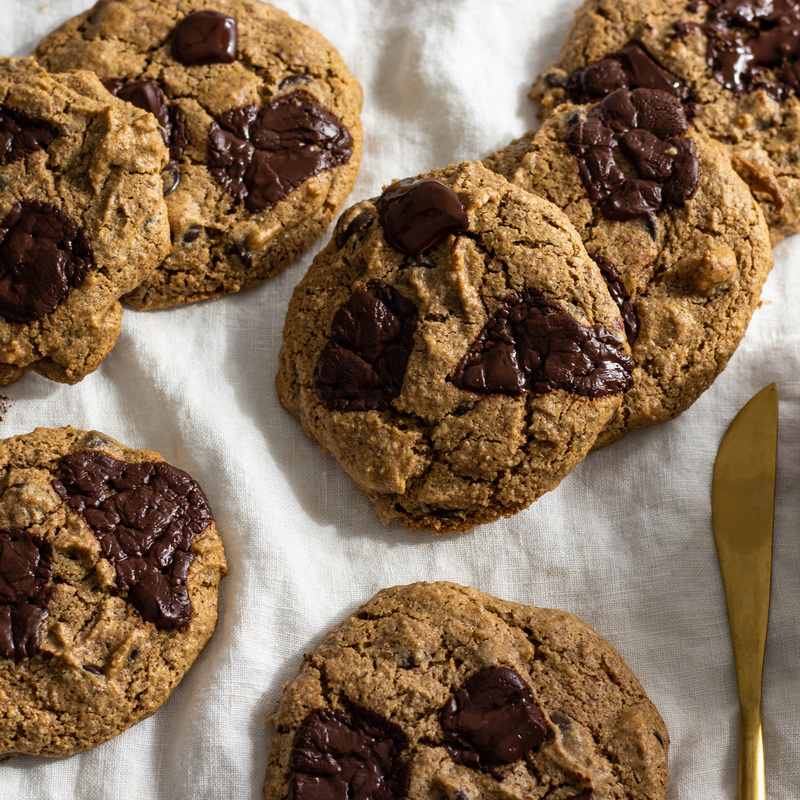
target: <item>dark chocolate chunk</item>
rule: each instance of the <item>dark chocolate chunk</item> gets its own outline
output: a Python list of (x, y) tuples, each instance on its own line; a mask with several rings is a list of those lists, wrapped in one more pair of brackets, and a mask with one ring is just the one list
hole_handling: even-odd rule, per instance
[(88, 664), (83, 665), (83, 669), (91, 674), (98, 675), (102, 675), (104, 670), (94, 665)]
[(545, 393), (560, 389), (583, 396), (598, 397), (622, 393), (630, 387), (633, 360), (621, 351), (621, 342), (601, 325), (590, 328), (583, 326), (556, 303), (548, 299), (538, 290), (526, 289), (508, 296), (501, 307), (486, 324), (454, 372), (451, 382), (460, 389), (481, 394), (498, 394), (517, 396), (527, 391)]
[(19, 660), (32, 657), (39, 652), (42, 626), (48, 614), (46, 609), (52, 594), (52, 582), (53, 562), (51, 545), (40, 537), (22, 531), (0, 531), (0, 658)]
[(190, 226), (182, 236), (182, 242), (184, 245), (192, 243), (197, 240), (203, 231), (203, 228), (199, 226)]
[(237, 22), (234, 18), (217, 11), (207, 10), (200, 10), (189, 14), (175, 27), (172, 43), (172, 54), (176, 60), (186, 65), (201, 65), (219, 63), (231, 63), (236, 60), (238, 36)]
[(159, 83), (153, 80), (124, 81), (107, 82), (106, 87), (117, 97), (153, 114), (163, 130), (168, 132), (170, 122), (169, 117), (168, 102), (165, 94)]
[(57, 134), (56, 128), (46, 121), (33, 117), (22, 111), (0, 104), (0, 165), (4, 165), (24, 158), (31, 153), (48, 147)]
[(103, 554), (115, 568), (117, 587), (145, 619), (166, 630), (186, 628), (191, 620), (192, 607), (186, 584), (188, 571), (193, 559), (190, 548), (194, 540), (213, 520), (202, 489), (189, 475), (165, 462), (133, 464), (115, 459), (98, 451), (64, 455), (59, 462), (62, 478), (53, 482), (54, 488), (73, 510), (81, 514), (99, 541)]
[(222, 187), (239, 203), (243, 203), (249, 212), (255, 213), (278, 202), (310, 177), (322, 171), (348, 162), (352, 154), (352, 138), (340, 120), (316, 102), (313, 96), (301, 90), (275, 98), (264, 106), (253, 104), (221, 113), (209, 127), (208, 144), (208, 164), (210, 172)]
[(314, 372), (314, 380), (319, 396), (329, 410), (350, 411), (385, 410), (401, 391), (408, 360), (412, 349), (418, 316), (415, 305), (386, 283), (372, 279), (365, 288), (357, 291), (337, 311), (333, 318), (329, 340), (322, 352)]
[(353, 706), (349, 712), (330, 708), (315, 710), (307, 715), (297, 732), (289, 761), (291, 774), (289, 796), (293, 800), (404, 800), (408, 794), (411, 772), (410, 763), (401, 756), (410, 742), (399, 726), (376, 713), (360, 706)]
[(351, 237), (360, 231), (368, 227), (372, 224), (373, 220), (372, 216), (368, 213), (364, 212), (357, 215), (350, 223), (344, 231), (339, 234), (338, 241), (339, 247), (343, 247)]
[(12, 323), (27, 323), (40, 319), (56, 308), (72, 289), (80, 286), (94, 265), (92, 249), (85, 231), (65, 212), (54, 205), (32, 201), (23, 201), (15, 204), (0, 226), (0, 316)]
[(457, 193), (436, 179), (404, 179), (393, 184), (386, 189), (376, 203), (385, 238), (390, 245), (421, 263), (424, 255), (441, 242), (450, 234), (458, 234), (468, 229), (469, 220)]
[[(679, 101), (673, 96), (661, 91), (645, 89), (619, 89), (609, 94), (584, 120), (578, 116), (572, 122), (567, 134), (567, 149), (577, 160), (579, 175), (589, 197), (598, 205), (602, 214), (607, 218), (619, 221), (627, 221), (680, 207), (693, 195), (699, 182), (699, 167), (692, 140), (684, 136), (688, 129), (688, 121)], [(627, 174), (617, 161), (617, 149), (624, 155), (638, 177)]]
[(440, 723), (445, 734), (478, 756), (480, 767), (492, 767), (517, 761), (539, 746), (548, 735), (549, 729), (542, 712), (537, 705), (530, 687), (515, 671), (504, 667), (487, 667), (471, 675), (440, 710)]
[(637, 313), (621, 277), (613, 264), (607, 259), (598, 254), (589, 254), (598, 266), (609, 290), (609, 294), (619, 307), (629, 344), (632, 346), (638, 337), (639, 322)]

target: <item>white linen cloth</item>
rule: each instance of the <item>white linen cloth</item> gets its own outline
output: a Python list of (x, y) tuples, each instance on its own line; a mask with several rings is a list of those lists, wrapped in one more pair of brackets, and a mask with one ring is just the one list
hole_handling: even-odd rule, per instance
[[(715, 451), (730, 420), (750, 395), (775, 380), (781, 397), (771, 622), (766, 658), (764, 719), (768, 797), (795, 800), (800, 792), (800, 548), (800, 456), (800, 235), (778, 246), (773, 270), (745, 340), (724, 373), (693, 407), (671, 423), (633, 434), (589, 458), (553, 492), (513, 518), (444, 538), (383, 525), (335, 461), (304, 437), (298, 424), (279, 406), (274, 387), (284, 315), (291, 292), (312, 259), (312, 252), (269, 283), (236, 296), (158, 312), (126, 311), (119, 343), (97, 371), (72, 388), (32, 375), (0, 392), (10, 399), (0, 424), (0, 437), (66, 424), (103, 431), (130, 446), (154, 449), (197, 479), (207, 494), (225, 545), (231, 574), (222, 582), (220, 622), (214, 638), (162, 711), (94, 751), (56, 762), (23, 756), (0, 765), (0, 800), (185, 800), (258, 800), (272, 734), (266, 720), (287, 681), (328, 629), (382, 587), (419, 580), (454, 580), (514, 601), (571, 610), (617, 647), (662, 713), (672, 737), (670, 800), (717, 800), (735, 797), (738, 732), (736, 688), (724, 600), (711, 529), (710, 484)], [(556, 58), (577, 0), (275, 0), (290, 15), (316, 28), (333, 42), (364, 89), (364, 153), (353, 201), (378, 194), (386, 183), (452, 162), (483, 157), (536, 124), (536, 109), (526, 95), (533, 77)], [(92, 3), (88, 0), (1, 0), (0, 55), (29, 55), (41, 37)]]

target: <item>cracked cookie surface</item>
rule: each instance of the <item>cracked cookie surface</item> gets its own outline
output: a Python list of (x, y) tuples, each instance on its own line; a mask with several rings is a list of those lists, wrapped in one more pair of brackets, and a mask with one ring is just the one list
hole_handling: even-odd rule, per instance
[(275, 730), (264, 787), (264, 800), (306, 800), (323, 797), (399, 800), (662, 800), (666, 797), (668, 734), (660, 715), (618, 653), (593, 630), (569, 613), (508, 602), (453, 583), (419, 583), (385, 589), (327, 634), (321, 645), (305, 659), (296, 678), (286, 686), (270, 720)]
[(349, 195), (357, 175), (361, 149), (361, 89), (333, 47), (320, 34), (266, 3), (247, 0), (219, 0), (209, 12), (202, 0), (161, 1), (101, 0), (91, 9), (68, 22), (41, 42), (36, 56), (51, 69), (85, 68), (93, 70), (115, 91), (158, 115), (170, 147), (170, 162), (163, 176), (172, 237), (172, 251), (157, 270), (125, 299), (136, 309), (165, 307), (237, 292), (265, 281), (289, 265), (321, 235)]
[(307, 435), (336, 457), (384, 521), (440, 532), (459, 531), (515, 513), (554, 487), (579, 463), (620, 404), (629, 382), (629, 353), (619, 313), (595, 264), (588, 257), (577, 234), (558, 209), (475, 163), (465, 163), (393, 184), (377, 199), (360, 202), (342, 214), (332, 239), (295, 290), (286, 319), (277, 385), (282, 404), (298, 419)]
[(209, 640), (217, 623), (217, 585), (227, 571), (222, 545), (203, 492), (193, 479), (152, 451), (129, 449), (97, 431), (42, 429), (0, 442), (0, 757), (27, 754), (55, 757), (73, 754), (101, 744), (160, 708)]
[(799, 56), (800, 4), (792, 0), (764, 4), (754, 0), (587, 0), (579, 7), (565, 40), (558, 62), (537, 77), (531, 96), (540, 101), (544, 115), (563, 102), (583, 103), (597, 100), (620, 86), (670, 87), (690, 105), (697, 131), (726, 144), (734, 154), (734, 165), (758, 198), (770, 227), (773, 244), (800, 228), (800, 147), (797, 132), (800, 125), (800, 83), (796, 77)]
[(120, 332), (122, 309), (119, 299), (152, 272), (169, 250), (169, 227), (159, 174), (168, 157), (153, 117), (111, 96), (89, 71), (49, 75), (31, 59), (1, 59), (0, 64), (0, 385), (11, 384), (31, 369), (59, 382), (76, 383), (96, 368), (113, 347)]

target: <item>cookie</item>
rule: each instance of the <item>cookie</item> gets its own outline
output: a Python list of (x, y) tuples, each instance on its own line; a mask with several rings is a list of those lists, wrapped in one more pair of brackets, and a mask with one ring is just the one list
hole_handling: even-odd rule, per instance
[(758, 203), (734, 169), (725, 147), (691, 129), (679, 99), (659, 90), (622, 88), (608, 95), (599, 105), (558, 107), (535, 135), (530, 133), (486, 161), (517, 184), (559, 205), (579, 232), (590, 255), (598, 262), (622, 311), (635, 365), (632, 384), (617, 415), (597, 439), (597, 448), (614, 441), (625, 432), (670, 420), (692, 404), (724, 368), (743, 337), (772, 263), (769, 231)]
[(724, 142), (733, 151), (735, 168), (750, 185), (759, 200), (771, 230), (773, 243), (800, 229), (800, 102), (797, 95), (800, 88), (800, 6), (793, 2), (757, 3), (747, 0), (586, 0), (577, 12), (557, 62), (537, 79), (531, 95), (541, 101), (545, 113), (564, 101), (583, 103), (596, 101), (618, 88), (653, 88), (671, 92), (684, 102), (698, 132)]
[(97, 746), (154, 713), (163, 704), (213, 634), (217, 619), (217, 587), (227, 570), (222, 545), (203, 491), (191, 477), (152, 451), (130, 449), (95, 431), (86, 432), (69, 428), (41, 429), (0, 442), (0, 699), (0, 758), (23, 754), (65, 756)]
[(503, 601), (485, 593), (451, 583), (418, 583), (385, 589), (327, 634), (321, 645), (305, 659), (296, 678), (286, 686), (270, 721), (275, 729), (264, 788), (265, 800), (335, 798), (399, 800), (524, 800), (547, 797), (556, 800), (662, 800), (667, 796), (669, 736), (658, 712), (618, 653), (592, 629), (569, 613)]
[(595, 264), (589, 259), (576, 232), (558, 209), (475, 163), (464, 163), (390, 185), (379, 198), (360, 202), (341, 216), (331, 241), (296, 288), (286, 317), (277, 386), (281, 403), (298, 419), (307, 435), (338, 460), (384, 521), (440, 532), (459, 531), (515, 513), (555, 486), (579, 463), (620, 404), (632, 369), (621, 317)]
[(94, 70), (114, 94), (154, 113), (169, 145), (170, 161), (163, 174), (172, 238), (172, 251), (155, 272), (125, 299), (136, 309), (160, 308), (233, 293), (261, 283), (286, 268), (320, 236), (339, 211), (355, 183), (361, 152), (361, 90), (335, 50), (321, 35), (268, 4), (251, 0), (218, 0), (210, 10), (202, 0), (101, 0), (93, 8), (69, 21), (41, 42), (36, 55), (51, 70), (80, 67)]
[(31, 59), (0, 59), (0, 385), (12, 384), (30, 369), (59, 382), (75, 383), (94, 370), (113, 347), (120, 333), (122, 310), (119, 298), (139, 284), (169, 251), (169, 227), (159, 174), (168, 157), (153, 117), (111, 96), (92, 73), (84, 72), (50, 76)]

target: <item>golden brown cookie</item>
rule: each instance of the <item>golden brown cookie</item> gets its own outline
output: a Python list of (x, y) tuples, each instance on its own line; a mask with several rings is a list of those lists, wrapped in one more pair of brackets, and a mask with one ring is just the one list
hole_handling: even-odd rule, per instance
[(97, 746), (155, 712), (163, 704), (213, 634), (217, 619), (217, 586), (227, 570), (223, 548), (202, 488), (188, 475), (151, 451), (130, 449), (95, 431), (85, 432), (69, 428), (41, 429), (0, 442), (0, 753), (0, 758), (22, 754), (65, 756)]
[(119, 298), (140, 283), (158, 264), (169, 250), (169, 228), (159, 175), (168, 157), (153, 117), (111, 96), (89, 71), (50, 76), (31, 59), (0, 59), (0, 385), (12, 384), (30, 369), (59, 382), (74, 383), (96, 368), (115, 344), (120, 330), (122, 310)]
[(359, 203), (342, 214), (333, 237), (294, 292), (285, 324), (277, 385), (282, 404), (298, 419), (307, 435), (338, 459), (383, 520), (438, 532), (459, 531), (515, 513), (554, 487), (580, 462), (619, 405), (630, 380), (631, 364), (620, 315), (595, 264), (589, 259), (576, 232), (556, 207), (514, 186), (477, 163), (464, 163), (390, 185), (379, 198)]
[(297, 677), (287, 685), (270, 720), (275, 730), (264, 788), (264, 800), (317, 800), (325, 798), (404, 800), (622, 800), (665, 800), (668, 783), (668, 733), (658, 712), (618, 653), (592, 629), (567, 612), (511, 603), (453, 583), (418, 583), (383, 590), (330, 632), (319, 647), (305, 659)]
[(169, 144), (170, 160), (163, 177), (172, 235), (172, 251), (157, 271), (125, 299), (138, 310), (165, 307), (240, 291), (273, 277), (306, 250), (323, 232), (344, 203), (356, 179), (361, 151), (361, 90), (336, 51), (320, 34), (266, 3), (249, 0), (217, 0), (210, 9), (203, 0), (101, 0), (93, 8), (71, 20), (41, 42), (36, 55), (50, 69), (86, 68), (94, 70), (113, 93), (154, 113)]

